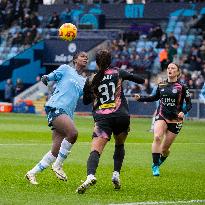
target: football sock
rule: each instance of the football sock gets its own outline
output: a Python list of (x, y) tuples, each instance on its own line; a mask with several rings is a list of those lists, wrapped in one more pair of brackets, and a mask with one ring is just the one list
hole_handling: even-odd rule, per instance
[(74, 144), (69, 143), (66, 139), (64, 139), (61, 144), (60, 150), (59, 151), (58, 156), (55, 162), (54, 161), (54, 166), (58, 166), (56, 167), (60, 166), (60, 167), (62, 166), (64, 161), (70, 153), (72, 151), (70, 151), (73, 145)]
[(30, 174), (34, 174), (34, 175), (40, 172), (41, 172), (49, 166), (55, 161), (56, 157), (53, 156), (50, 150), (47, 154), (45, 154), (41, 161), (31, 170), (29, 172)]
[(124, 144), (120, 144), (122, 145), (115, 145), (115, 149), (113, 157), (114, 161), (114, 171), (116, 171), (120, 173), (120, 172), (124, 158), (125, 154)]
[(161, 163), (165, 161), (166, 160), (168, 156), (163, 156), (161, 153), (160, 157)]
[(155, 166), (159, 166), (160, 153), (152, 153), (153, 162)]
[(87, 162), (87, 175), (91, 175), (89, 174), (95, 175), (97, 167), (98, 167), (100, 155), (98, 151), (95, 150), (91, 152)]

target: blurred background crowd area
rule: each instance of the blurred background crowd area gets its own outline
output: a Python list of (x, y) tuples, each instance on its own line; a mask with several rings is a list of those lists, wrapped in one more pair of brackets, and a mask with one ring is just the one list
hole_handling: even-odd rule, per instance
[[(115, 23), (114, 29), (118, 28), (119, 34), (113, 39), (109, 39), (108, 47), (111, 51), (113, 56), (112, 65), (133, 73), (137, 73), (143, 75), (146, 79), (146, 83), (142, 86), (126, 82), (124, 89), (126, 95), (130, 95), (134, 93), (141, 93), (147, 95), (151, 94), (156, 82), (157, 76), (165, 77), (167, 64), (174, 61), (179, 64), (182, 70), (181, 81), (187, 84), (190, 89), (193, 90), (193, 97), (198, 99), (205, 90), (204, 82), (205, 76), (205, 12), (188, 16), (169, 16), (161, 21), (149, 23), (148, 21), (133, 22), (128, 26), (123, 27), (119, 21)], [(19, 0), (15, 1), (9, 0), (0, 0), (0, 29), (1, 33), (0, 40), (0, 65), (4, 63), (38, 42), (45, 39), (55, 38), (59, 27), (62, 23), (69, 22), (73, 23), (80, 28), (79, 13), (85, 4), (91, 4), (95, 3), (93, 13), (107, 16), (99, 8), (101, 4), (98, 3), (113, 4), (140, 3), (145, 4), (159, 2), (175, 2), (195, 4), (204, 1), (168, 0), (161, 0), (156, 1), (152, 0), (135, 0), (131, 1), (115, 0), (92, 0), (54, 1), (29, 0), (31, 1)], [(7, 89), (12, 89), (13, 96), (19, 94), (18, 88), (20, 83), (20, 91), (24, 90), (23, 80), (19, 79), (13, 84), (11, 79), (6, 82), (5, 94)], [(96, 64), (93, 58), (90, 60), (86, 73), (96, 72)], [(44, 4), (52, 4), (52, 15), (45, 16), (46, 10), (39, 7)], [(106, 18), (105, 24), (101, 30), (109, 31), (108, 27), (110, 20)], [(58, 6), (64, 4), (62, 11), (55, 9), (55, 5)], [(40, 75), (36, 75), (36, 82), (40, 81)], [(69, 7), (74, 4), (75, 8)]]

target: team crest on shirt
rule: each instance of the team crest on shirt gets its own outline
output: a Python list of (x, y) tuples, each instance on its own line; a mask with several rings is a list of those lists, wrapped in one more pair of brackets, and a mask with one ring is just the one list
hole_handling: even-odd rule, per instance
[(59, 110), (57, 110), (56, 109), (55, 114), (59, 114)]
[(174, 88), (172, 91), (172, 93), (176, 94), (177, 93), (177, 89)]

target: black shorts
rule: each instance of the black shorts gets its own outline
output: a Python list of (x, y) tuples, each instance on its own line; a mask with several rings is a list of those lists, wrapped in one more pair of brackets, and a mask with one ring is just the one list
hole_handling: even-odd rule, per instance
[(119, 135), (121, 133), (125, 133), (127, 134), (130, 130), (130, 117), (128, 116), (123, 116), (121, 117), (115, 117), (103, 119), (96, 122), (94, 128), (93, 137), (100, 137), (105, 138), (109, 140), (110, 140), (112, 133), (115, 135)]
[(180, 131), (182, 127), (183, 123), (181, 122), (175, 123), (171, 123), (167, 122), (165, 118), (162, 116), (158, 114), (157, 116), (156, 114), (155, 121), (162, 120), (164, 120), (165, 121), (167, 125), (167, 129), (171, 132), (175, 134), (178, 134)]
[(46, 106), (45, 109), (47, 116), (48, 124), (49, 128), (50, 126), (52, 130), (53, 129), (53, 125), (52, 123), (55, 118), (63, 114), (67, 114), (66, 115), (68, 114), (61, 108), (57, 108)]

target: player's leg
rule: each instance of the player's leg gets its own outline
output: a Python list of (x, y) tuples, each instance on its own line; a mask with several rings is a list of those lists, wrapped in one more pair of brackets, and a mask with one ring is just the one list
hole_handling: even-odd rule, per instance
[(63, 139), (63, 137), (58, 133), (54, 130), (53, 129), (52, 136), (52, 147), (50, 151), (44, 155), (42, 159), (29, 171), (27, 172), (26, 177), (30, 182), (32, 184), (38, 184), (35, 177), (38, 173), (43, 171), (44, 170), (48, 167), (55, 161), (59, 151), (61, 143)]
[(155, 109), (155, 111), (152, 118), (151, 126), (149, 131), (152, 132), (154, 131), (154, 127), (155, 119), (157, 111)]
[(70, 118), (68, 115), (63, 114), (59, 116), (53, 121), (53, 126), (58, 134), (62, 136), (63, 136), (64, 139), (61, 141), (60, 148), (58, 152), (57, 158), (52, 167), (53, 171), (55, 172), (57, 177), (62, 180), (66, 181), (67, 179), (67, 177), (65, 173), (62, 168), (63, 164), (63, 163), (71, 151), (71, 149), (73, 145), (76, 141), (77, 137), (77, 130), (75, 127), (74, 123)]
[(95, 184), (97, 180), (96, 179), (95, 174), (99, 163), (99, 159), (102, 152), (108, 140), (108, 139), (103, 138), (99, 137), (95, 137), (97, 138), (93, 138), (92, 144), (91, 147), (91, 151), (89, 157), (87, 161), (87, 178), (83, 183), (76, 191), (77, 193), (82, 194), (91, 186)]
[(129, 129), (130, 123), (130, 117), (119, 117), (121, 118), (116, 118), (115, 123), (113, 129), (114, 136), (115, 140), (115, 148), (113, 157), (114, 163), (114, 169), (112, 177), (112, 182), (114, 186), (115, 189), (119, 189), (121, 188), (120, 179), (120, 173), (124, 158), (125, 154), (124, 144), (128, 134), (130, 127)]
[(167, 128), (167, 125), (165, 121), (163, 120), (158, 120), (155, 122), (154, 131), (154, 139), (152, 145), (152, 153), (153, 163), (152, 168), (153, 176), (159, 176), (159, 162), (161, 150), (161, 142), (163, 138), (165, 132)]
[(182, 127), (182, 123), (169, 123), (168, 125), (168, 129), (163, 140), (161, 144), (161, 154), (159, 162), (160, 165), (164, 162), (169, 155), (170, 151), (170, 147), (171, 145), (174, 141), (177, 135), (180, 131)]
[[(106, 126), (109, 125), (109, 122), (105, 120), (106, 121), (98, 122), (96, 123), (94, 128), (93, 139), (91, 145), (91, 151), (89, 157), (87, 161), (87, 178), (83, 184), (78, 187), (76, 191), (77, 193), (82, 194), (86, 191), (86, 189), (95, 184), (96, 183), (96, 179), (95, 175), (99, 162), (100, 156), (105, 146), (109, 140), (112, 132), (108, 129), (110, 128)], [(105, 129), (106, 131), (106, 132), (104, 131)]]

